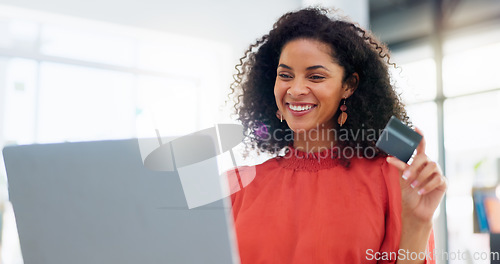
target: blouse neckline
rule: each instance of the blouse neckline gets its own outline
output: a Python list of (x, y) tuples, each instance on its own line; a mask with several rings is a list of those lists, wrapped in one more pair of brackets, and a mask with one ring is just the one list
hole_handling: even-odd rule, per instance
[(293, 144), (288, 145), (290, 146), (285, 147), (285, 155), (277, 157), (277, 161), (282, 167), (291, 169), (300, 170), (305, 170), (314, 171), (331, 168), (337, 166), (339, 163), (338, 147), (333, 147), (328, 149), (324, 149), (318, 152), (307, 152), (293, 148)]

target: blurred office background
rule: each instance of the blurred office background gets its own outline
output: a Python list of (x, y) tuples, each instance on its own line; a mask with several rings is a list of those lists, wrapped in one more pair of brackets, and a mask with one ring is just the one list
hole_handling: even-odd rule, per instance
[[(392, 59), (401, 68), (392, 70), (393, 77), (407, 105), (414, 124), (426, 133), (428, 154), (440, 163), (449, 179), (449, 187), (446, 198), (435, 215), (435, 229), (438, 249), (450, 252), (489, 252), (489, 230), (478, 230), (474, 218), (473, 190), (481, 189), (496, 190), (500, 175), (500, 72), (500, 0), (316, 0), (236, 1), (226, 0), (204, 1), (183, 1), (161, 0), (124, 1), (0, 0), (0, 145), (129, 138), (141, 135), (155, 136), (153, 127), (159, 128), (163, 136), (182, 135), (223, 122), (234, 122), (230, 108), (224, 104), (238, 59), (255, 39), (269, 31), (277, 18), (285, 12), (313, 4), (337, 7), (365, 27), (369, 28), (392, 49)], [(7, 181), (2, 160), (0, 170), (1, 264), (23, 264), (12, 207), (8, 200)], [(490, 263), (485, 260), (472, 261), (450, 260), (449, 263)]]

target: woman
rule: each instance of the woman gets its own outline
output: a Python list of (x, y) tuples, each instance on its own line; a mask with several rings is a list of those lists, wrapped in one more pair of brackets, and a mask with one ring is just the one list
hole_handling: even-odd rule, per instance
[[(388, 71), (389, 57), (385, 47), (367, 32), (350, 22), (330, 17), (327, 10), (310, 8), (283, 15), (275, 24), (272, 30), (248, 48), (231, 90), (237, 95), (236, 110), (248, 136), (251, 149), (280, 155), (252, 168), (240, 167), (229, 172), (231, 187), (237, 188), (238, 182), (230, 179), (254, 180), (244, 188), (231, 196), (237, 238), (242, 263), (393, 263), (435, 263), (433, 257), (432, 216), (443, 196), (446, 189), (445, 179), (436, 163), (429, 160), (425, 152), (425, 139), (418, 147), (411, 166), (384, 154), (375, 147), (376, 140), (392, 114), (410, 125), (406, 112), (391, 84)], [(255, 177), (247, 175), (248, 171), (255, 171)]]

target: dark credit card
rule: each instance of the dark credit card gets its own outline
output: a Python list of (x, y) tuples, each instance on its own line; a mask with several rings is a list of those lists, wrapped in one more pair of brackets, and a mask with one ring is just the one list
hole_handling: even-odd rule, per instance
[(404, 124), (398, 119), (396, 117), (392, 116), (383, 131), (378, 140), (376, 144), (377, 147), (386, 153), (396, 157), (402, 161), (407, 163), (413, 154), (415, 150), (419, 144), (422, 138), (422, 136)]

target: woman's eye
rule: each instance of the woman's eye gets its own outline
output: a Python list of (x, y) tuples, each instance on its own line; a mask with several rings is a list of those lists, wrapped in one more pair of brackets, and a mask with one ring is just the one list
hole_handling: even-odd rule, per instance
[(315, 80), (320, 80), (326, 78), (324, 76), (314, 75), (309, 78)]
[(280, 78), (287, 79), (291, 78), (291, 76), (287, 74), (281, 73), (279, 75)]

